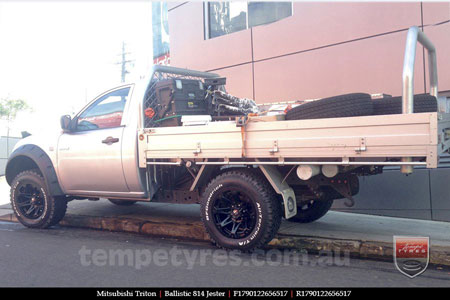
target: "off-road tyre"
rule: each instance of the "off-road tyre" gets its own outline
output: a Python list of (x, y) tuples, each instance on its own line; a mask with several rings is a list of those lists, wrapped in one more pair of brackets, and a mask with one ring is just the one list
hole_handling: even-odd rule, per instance
[(310, 223), (315, 221), (323, 217), (330, 209), (333, 203), (333, 199), (330, 200), (312, 200), (307, 202), (301, 203), (297, 206), (297, 212), (296, 216), (290, 218), (287, 220), (291, 222), (306, 223)]
[(339, 118), (344, 117), (365, 116), (373, 114), (373, 102), (369, 94), (361, 93), (354, 93), (352, 94), (348, 94), (332, 97), (322, 99), (306, 103), (293, 108), (286, 113), (285, 118), (287, 120), (318, 119), (323, 118)]
[[(48, 190), (43, 177), (38, 170), (28, 170), (20, 173), (12, 180), (10, 198), (12, 207), (16, 217), (24, 226), (32, 228), (47, 228), (56, 224), (63, 219), (67, 208), (67, 200), (62, 197), (55, 197), (50, 194)], [(32, 209), (32, 202), (34, 207)]]
[[(393, 97), (389, 98), (377, 99), (373, 100), (373, 114), (375, 115), (402, 114), (402, 97)], [(438, 107), (436, 97), (432, 96), (428, 94), (422, 94), (418, 95), (414, 95), (414, 113), (436, 112)]]
[[(249, 252), (261, 247), (271, 241), (277, 232), (280, 226), (282, 217), (282, 208), (281, 203), (272, 188), (262, 176), (255, 172), (247, 169), (235, 169), (223, 173), (214, 178), (207, 186), (200, 199), (201, 209), (201, 217), (207, 233), (214, 245), (226, 249), (234, 249)], [(237, 216), (232, 213), (236, 211), (237, 203), (242, 205), (239, 217), (235, 223), (232, 219)], [(219, 222), (222, 217), (224, 221), (228, 217), (233, 222), (231, 226), (222, 226), (215, 223), (220, 223), (224, 224), (227, 222)], [(235, 224), (239, 224), (240, 229), (235, 231), (235, 235), (232, 234)], [(228, 206), (231, 208), (227, 211)], [(254, 223), (254, 226), (249, 226)]]
[(112, 199), (108, 199), (110, 202), (116, 205), (121, 206), (129, 206), (133, 205), (138, 202), (136, 201), (128, 200)]
[(66, 213), (67, 209), (67, 205), (68, 201), (64, 197), (60, 196), (62, 197), (57, 197), (56, 196), (55, 201), (59, 203), (59, 207), (56, 211), (56, 215), (55, 216), (50, 223), (49, 227), (59, 224), (59, 223), (64, 217)]

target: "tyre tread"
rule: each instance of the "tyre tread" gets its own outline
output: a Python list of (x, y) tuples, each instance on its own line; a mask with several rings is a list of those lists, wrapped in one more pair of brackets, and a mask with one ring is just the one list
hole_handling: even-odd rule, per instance
[(321, 118), (335, 118), (372, 115), (373, 111), (373, 102), (369, 94), (361, 93), (352, 93), (318, 100), (303, 104), (293, 108), (286, 113), (285, 119), (288, 120), (316, 119)]
[(315, 211), (311, 213), (311, 211), (307, 213), (302, 215), (300, 210), (297, 213), (297, 215), (287, 220), (291, 222), (304, 223), (310, 223), (315, 221), (321, 218), (328, 212), (331, 207), (333, 203), (333, 199), (328, 199), (326, 200), (318, 200), (321, 202), (315, 203), (319, 205), (315, 207)]
[[(373, 100), (373, 115), (402, 114), (402, 97), (392, 97), (390, 98), (386, 98)], [(435, 112), (437, 111), (437, 102), (436, 97), (432, 96), (428, 94), (420, 94), (418, 95), (414, 95), (414, 113)]]
[[(48, 215), (42, 223), (34, 224), (27, 224), (16, 214), (17, 219), (25, 226), (33, 228), (47, 228), (55, 225), (61, 221), (65, 215), (67, 208), (67, 202), (65, 198), (59, 197), (55, 197), (50, 194), (45, 184), (45, 180), (40, 171), (32, 169), (23, 171), (18, 174), (13, 181), (13, 183), (17, 181), (17, 179), (25, 175), (33, 176), (39, 179), (42, 183), (47, 194), (47, 201), (51, 201), (53, 205), (48, 205), (49, 209)], [(10, 195), (10, 200), (12, 204), (13, 198), (13, 192), (11, 188)]]
[[(261, 199), (266, 202), (268, 209), (268, 226), (269, 230), (266, 230), (260, 239), (250, 247), (241, 250), (248, 252), (254, 251), (254, 250), (263, 246), (272, 240), (278, 231), (281, 225), (281, 204), (272, 188), (260, 175), (255, 172), (248, 170), (238, 169), (240, 170), (233, 170), (222, 173), (210, 181), (205, 190), (206, 192), (218, 184), (217, 183), (227, 178), (233, 177), (238, 180), (242, 180), (254, 186), (259, 194), (261, 195)], [(216, 246), (223, 249), (228, 249), (220, 244), (217, 240), (215, 240), (213, 235), (205, 225), (206, 232), (210, 240)], [(205, 221), (203, 212), (201, 216), (203, 224)], [(203, 200), (201, 204), (202, 212), (204, 210)]]

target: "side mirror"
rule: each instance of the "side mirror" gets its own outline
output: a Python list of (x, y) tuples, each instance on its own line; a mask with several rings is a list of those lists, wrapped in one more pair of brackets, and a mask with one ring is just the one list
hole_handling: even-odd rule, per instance
[(63, 115), (60, 120), (61, 128), (65, 131), (69, 131), (70, 129), (71, 116), (69, 115)]
[(26, 131), (23, 131), (21, 132), (22, 138), (26, 138), (27, 137), (32, 135), (30, 133)]

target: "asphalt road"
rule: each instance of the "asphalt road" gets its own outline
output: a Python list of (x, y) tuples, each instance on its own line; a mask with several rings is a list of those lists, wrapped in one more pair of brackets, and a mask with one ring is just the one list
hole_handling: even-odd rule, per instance
[(319, 256), (273, 250), (254, 254), (229, 253), (219, 250), (207, 243), (200, 243), (151, 238), (130, 234), (56, 227), (48, 230), (35, 230), (24, 228), (21, 224), (0, 222), (0, 286), (20, 286), (33, 287), (37, 286), (116, 287), (268, 287), (286, 286), (293, 287), (390, 287), (437, 286), (450, 287), (450, 271), (429, 266), (425, 272), (412, 280), (398, 272), (393, 263), (351, 259), (346, 257), (332, 258), (328, 255)]

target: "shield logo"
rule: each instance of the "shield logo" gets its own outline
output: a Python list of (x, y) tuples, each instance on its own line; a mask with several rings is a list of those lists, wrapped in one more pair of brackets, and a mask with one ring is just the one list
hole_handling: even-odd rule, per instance
[(394, 262), (398, 270), (405, 275), (411, 278), (415, 277), (424, 272), (428, 266), (429, 260), (429, 237), (419, 237), (397, 236), (393, 236), (394, 248)]

